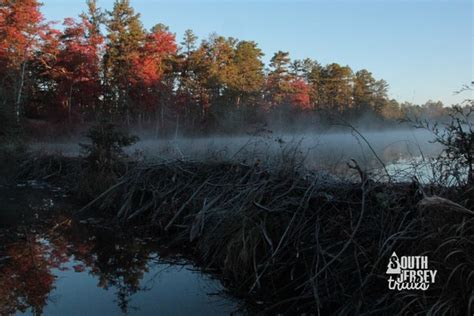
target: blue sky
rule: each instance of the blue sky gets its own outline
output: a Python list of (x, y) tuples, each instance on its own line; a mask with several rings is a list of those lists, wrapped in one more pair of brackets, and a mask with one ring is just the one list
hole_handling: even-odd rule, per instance
[[(400, 101), (423, 103), (429, 99), (442, 101), (447, 105), (460, 102), (470, 95), (453, 95), (455, 91), (474, 80), (473, 47), (473, 6), (471, 0), (417, 0), (307, 1), (257, 0), (253, 1), (143, 0), (131, 0), (132, 5), (141, 15), (144, 26), (149, 28), (158, 23), (167, 24), (180, 42), (185, 29), (191, 28), (201, 39), (214, 32), (221, 35), (256, 41), (265, 54), (264, 61), (268, 62), (274, 52), (280, 50), (289, 51), (292, 58), (299, 59), (309, 57), (323, 64), (334, 62), (351, 66), (354, 71), (365, 68), (372, 72), (377, 79), (384, 78), (390, 85), (390, 96)], [(66, 17), (75, 16), (85, 10), (85, 0), (43, 0), (43, 12), (47, 19), (59, 21)], [(99, 5), (106, 9), (112, 9), (113, 0), (99, 0)]]

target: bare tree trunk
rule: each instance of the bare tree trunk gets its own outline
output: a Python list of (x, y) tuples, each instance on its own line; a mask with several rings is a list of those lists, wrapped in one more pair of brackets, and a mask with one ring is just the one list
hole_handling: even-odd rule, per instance
[(163, 130), (164, 126), (164, 108), (163, 104), (161, 104), (160, 111), (161, 129), (162, 128)]
[(143, 120), (143, 115), (144, 114), (140, 113), (138, 115), (138, 126), (139, 130), (142, 130)]
[(72, 97), (73, 85), (71, 85), (70, 88), (68, 102), (68, 121), (70, 126), (68, 127), (71, 127), (72, 119), (71, 121), (72, 107)]
[(175, 135), (175, 139), (179, 138), (178, 137), (179, 125), (179, 113), (176, 118), (176, 122)]
[(21, 107), (22, 89), (23, 91), (24, 80), (26, 65), (26, 61), (23, 61), (20, 72), (20, 80), (19, 84), (17, 97), (15, 105), (16, 119), (18, 125), (20, 123)]
[(155, 111), (155, 137), (158, 138), (159, 136), (159, 128), (160, 130), (159, 122), (158, 111)]
[(469, 163), (468, 172), (468, 184), (470, 185), (474, 185), (474, 176), (473, 163), (471, 162)]
[(125, 122), (127, 127), (131, 126), (130, 125), (130, 95), (129, 97), (130, 87), (128, 83), (126, 84), (126, 88), (121, 99), (122, 99), (122, 107), (125, 113)]

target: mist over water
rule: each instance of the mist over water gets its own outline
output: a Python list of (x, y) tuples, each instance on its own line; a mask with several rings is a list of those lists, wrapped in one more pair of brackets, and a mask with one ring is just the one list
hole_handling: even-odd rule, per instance
[[(377, 160), (372, 150), (385, 164), (391, 164), (401, 159), (405, 160), (422, 156), (429, 157), (437, 155), (441, 149), (440, 145), (431, 143), (432, 134), (427, 131), (418, 129), (406, 129), (402, 130), (369, 131), (361, 133), (365, 140), (357, 134), (349, 132), (332, 132), (328, 133), (320, 132), (294, 133), (268, 133), (261, 135), (190, 137), (176, 137), (168, 139), (156, 139), (148, 137), (141, 137), (140, 141), (126, 149), (128, 154), (138, 154), (145, 160), (171, 160), (175, 159), (201, 161), (235, 161), (250, 164), (258, 161), (263, 163), (267, 162), (282, 163), (293, 159), (299, 162), (304, 160), (304, 166), (310, 169), (327, 169), (331, 170), (345, 164), (351, 159), (355, 159), (360, 164), (366, 167), (376, 167)], [(60, 143), (56, 142), (42, 142), (33, 144), (33, 149), (50, 153), (60, 153), (67, 156), (76, 156), (81, 154), (79, 143), (86, 143), (87, 139), (77, 139), (73, 141)]]

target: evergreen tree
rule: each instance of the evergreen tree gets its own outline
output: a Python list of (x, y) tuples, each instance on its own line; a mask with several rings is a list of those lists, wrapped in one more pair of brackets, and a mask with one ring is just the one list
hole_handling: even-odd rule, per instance
[(388, 101), (388, 90), (389, 86), (387, 82), (383, 79), (375, 81), (373, 88), (374, 103), (373, 108), (374, 113), (379, 114), (380, 114), (382, 110), (385, 106)]
[(308, 82), (309, 86), (309, 95), (311, 108), (315, 110), (320, 108), (322, 100), (323, 90), (323, 81), (321, 80), (323, 67), (316, 61), (309, 59), (304, 59), (302, 65), (304, 78)]
[(133, 76), (134, 66), (138, 61), (140, 57), (140, 51), (145, 39), (145, 32), (139, 18), (141, 15), (135, 13), (128, 0), (116, 0), (112, 11), (108, 12), (109, 19), (106, 24), (108, 32), (107, 39), (106, 52), (104, 56), (105, 80), (107, 92), (106, 97), (113, 111), (120, 113), (125, 119), (128, 124), (130, 121), (130, 101), (131, 79)]
[(104, 12), (98, 7), (96, 0), (87, 0), (86, 3), (88, 10), (80, 16), (83, 20), (87, 20), (89, 25), (89, 36), (101, 36), (101, 26), (105, 23), (106, 19)]
[(360, 114), (367, 112), (374, 109), (375, 104), (375, 100), (374, 89), (376, 80), (373, 78), (371, 73), (364, 69), (355, 73), (354, 80), (353, 94), (354, 102), (354, 112)]
[(342, 66), (336, 63), (332, 63), (324, 67), (321, 73), (321, 77), (320, 81), (322, 85), (322, 92), (321, 99), (322, 107), (330, 111), (340, 113), (342, 114), (352, 107), (352, 82), (353, 76), (351, 68), (348, 66)]
[(263, 62), (260, 60), (263, 54), (255, 42), (245, 41), (240, 41), (235, 48), (234, 58), (232, 62), (232, 67), (234, 68), (233, 77), (227, 79), (228, 86), (235, 105), (238, 107), (243, 103), (252, 102), (256, 102), (263, 87), (264, 81)]
[(196, 44), (198, 37), (194, 34), (192, 30), (188, 29), (187, 29), (184, 34), (183, 40), (181, 43), (185, 50), (184, 52), (188, 58), (191, 53), (192, 51), (196, 49)]
[(291, 61), (288, 52), (278, 51), (274, 55), (270, 61), (270, 70), (268, 74), (267, 81), (267, 100), (269, 101), (271, 109), (272, 108), (282, 104), (286, 101), (286, 96), (290, 93), (291, 87), (290, 83), (293, 77), (290, 73), (290, 63)]

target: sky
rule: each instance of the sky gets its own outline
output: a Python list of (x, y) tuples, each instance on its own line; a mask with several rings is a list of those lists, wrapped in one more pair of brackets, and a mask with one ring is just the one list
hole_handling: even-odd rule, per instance
[[(167, 25), (180, 42), (186, 29), (192, 29), (201, 40), (213, 33), (256, 42), (265, 54), (264, 60), (266, 64), (277, 50), (288, 51), (293, 59), (311, 58), (324, 65), (333, 62), (350, 66), (354, 71), (365, 69), (371, 71), (376, 79), (385, 79), (390, 85), (389, 96), (401, 102), (405, 101), (421, 104), (429, 100), (439, 100), (448, 105), (462, 102), (472, 94), (454, 94), (464, 85), (471, 83), (474, 79), (473, 3), (469, 0), (324, 0), (320, 1), (260, 0), (247, 1), (229, 0), (212, 1), (184, 0), (130, 0), (132, 5), (139, 14), (145, 27), (150, 28), (159, 22)], [(42, 0), (43, 5), (42, 12), (48, 20), (61, 21), (66, 17), (75, 17), (85, 10), (85, 0)], [(111, 10), (114, 0), (99, 0), (99, 6)]]

